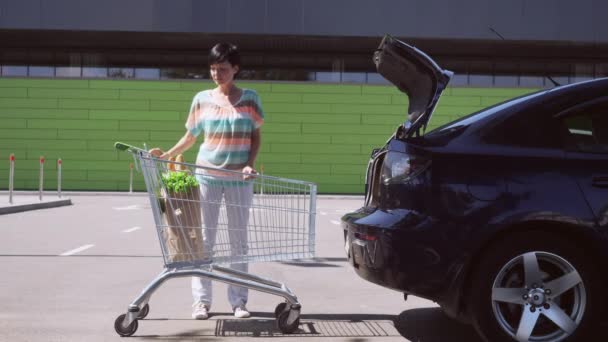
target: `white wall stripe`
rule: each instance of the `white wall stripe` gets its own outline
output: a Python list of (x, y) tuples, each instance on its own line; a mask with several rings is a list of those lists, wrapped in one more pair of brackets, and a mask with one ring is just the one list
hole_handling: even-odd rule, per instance
[(124, 233), (128, 233), (141, 229), (141, 227), (137, 226), (121, 231)]
[(93, 244), (87, 244), (89, 245), (84, 245), (75, 249), (60, 254), (60, 256), (68, 256), (81, 252), (94, 246)]

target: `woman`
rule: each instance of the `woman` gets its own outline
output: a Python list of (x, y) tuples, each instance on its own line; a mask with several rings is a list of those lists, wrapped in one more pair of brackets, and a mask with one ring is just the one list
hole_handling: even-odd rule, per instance
[[(186, 124), (187, 133), (166, 153), (156, 147), (150, 151), (154, 156), (164, 159), (180, 154), (194, 145), (199, 134), (204, 133), (204, 141), (200, 147), (196, 163), (201, 166), (234, 170), (247, 174), (255, 174), (254, 164), (260, 145), (260, 128), (263, 123), (263, 113), (259, 97), (254, 90), (237, 88), (234, 79), (240, 68), (240, 57), (237, 47), (228, 43), (219, 43), (211, 49), (208, 59), (211, 77), (217, 86), (213, 89), (199, 92), (194, 98)], [(253, 194), (252, 185), (245, 182), (236, 182), (239, 186), (234, 186), (234, 182), (208, 182), (204, 175), (199, 180), (201, 184), (201, 205), (203, 213), (205, 248), (212, 250), (215, 243), (220, 205), (223, 195), (226, 205), (230, 246), (232, 255), (243, 255), (247, 253), (247, 234), (246, 230)], [(193, 277), (192, 282), (192, 292), (194, 299), (192, 318), (197, 319), (208, 319), (212, 300), (212, 285), (210, 279)], [(228, 291), (228, 298), (236, 318), (246, 318), (251, 315), (246, 308), (249, 289), (229, 284)], [(247, 272), (249, 266), (245, 263), (231, 265), (235, 270)]]

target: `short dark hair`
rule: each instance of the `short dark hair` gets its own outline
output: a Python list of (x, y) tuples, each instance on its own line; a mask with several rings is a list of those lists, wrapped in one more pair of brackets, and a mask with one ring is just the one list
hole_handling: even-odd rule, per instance
[(219, 63), (228, 62), (233, 66), (240, 66), (240, 54), (236, 45), (229, 43), (218, 43), (211, 49), (208, 58), (208, 64), (210, 65)]

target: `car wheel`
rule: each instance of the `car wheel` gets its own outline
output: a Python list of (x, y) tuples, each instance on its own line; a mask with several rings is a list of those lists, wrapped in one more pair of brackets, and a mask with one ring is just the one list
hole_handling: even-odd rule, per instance
[(470, 295), (473, 323), (478, 332), (488, 341), (530, 341), (549, 342), (569, 340), (581, 340), (592, 332), (599, 322), (600, 311), (604, 302), (597, 271), (581, 246), (568, 240), (545, 233), (529, 232), (508, 237), (492, 247), (482, 256), (473, 280)]

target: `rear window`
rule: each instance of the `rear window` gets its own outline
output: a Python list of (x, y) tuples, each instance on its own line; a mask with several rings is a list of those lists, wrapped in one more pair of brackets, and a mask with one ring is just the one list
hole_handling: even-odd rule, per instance
[(438, 133), (445, 130), (448, 131), (461, 126), (467, 126), (478, 121), (494, 115), (509, 107), (526, 101), (541, 95), (547, 92), (547, 90), (540, 91), (514, 98), (481, 110), (465, 116), (425, 133), (428, 134)]

